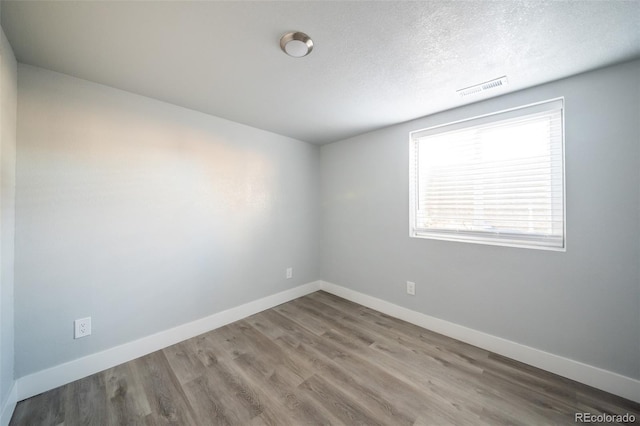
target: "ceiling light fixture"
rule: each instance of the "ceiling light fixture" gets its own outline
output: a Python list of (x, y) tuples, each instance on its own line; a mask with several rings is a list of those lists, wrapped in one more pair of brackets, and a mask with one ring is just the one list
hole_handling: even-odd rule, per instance
[(280, 48), (288, 55), (297, 58), (307, 56), (313, 49), (313, 42), (309, 36), (301, 32), (291, 32), (282, 36), (280, 40)]
[(505, 76), (492, 80), (479, 84), (455, 91), (462, 97), (478, 94), (487, 90), (498, 88), (504, 86), (508, 84), (508, 80), (506, 76)]

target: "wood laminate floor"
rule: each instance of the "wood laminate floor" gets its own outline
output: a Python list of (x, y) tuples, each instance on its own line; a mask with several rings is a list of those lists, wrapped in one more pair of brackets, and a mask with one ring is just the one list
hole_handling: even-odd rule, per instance
[(426, 330), (324, 292), (316, 292), (140, 358), (44, 393), (18, 403), (10, 425), (304, 425), (311, 424), (382, 425), (575, 424), (575, 413), (606, 414), (632, 413), (639, 422), (640, 405), (552, 374)]

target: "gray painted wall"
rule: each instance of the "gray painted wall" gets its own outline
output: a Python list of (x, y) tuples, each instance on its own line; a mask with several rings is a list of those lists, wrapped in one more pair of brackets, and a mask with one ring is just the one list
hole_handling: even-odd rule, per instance
[(4, 405), (14, 381), (14, 241), (15, 219), (16, 117), (17, 99), (17, 66), (15, 57), (2, 29), (0, 28), (0, 172), (1, 176), (0, 197), (0, 411)]
[[(324, 146), (321, 151), (322, 224), (321, 275), (324, 280), (439, 318), (634, 378), (640, 378), (640, 217), (639, 213), (640, 155), (640, 60), (484, 101)], [(408, 171), (408, 135), (410, 131), (552, 98), (565, 96), (566, 124), (567, 253), (409, 238)], [(418, 294), (410, 296), (405, 293), (406, 280), (416, 281)]]
[[(53, 72), (20, 64), (18, 70), (19, 80), (16, 217), (16, 373), (18, 377), (182, 324), (319, 278), (319, 148), (303, 142)], [(73, 319), (92, 316), (93, 334), (87, 338), (72, 340)], [(294, 267), (294, 279), (285, 280), (285, 267)]]
[[(631, 377), (640, 378), (640, 71), (640, 60), (485, 101), (318, 148), (305, 143), (96, 84), (25, 65), (19, 65), (16, 256), (16, 373), (18, 377), (132, 340), (322, 277), (326, 280), (443, 319)], [(562, 253), (408, 238), (408, 133), (412, 130), (560, 96), (566, 98), (567, 252)], [(93, 316), (93, 336), (73, 341), (72, 321), (83, 316)], [(417, 296), (405, 295), (406, 280), (417, 282)], [(294, 266), (294, 280), (283, 279), (286, 266)]]

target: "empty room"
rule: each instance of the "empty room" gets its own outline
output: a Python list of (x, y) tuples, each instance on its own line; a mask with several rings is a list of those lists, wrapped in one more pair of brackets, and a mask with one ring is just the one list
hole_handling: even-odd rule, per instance
[(0, 90), (0, 425), (479, 425), (640, 424), (640, 1), (181, 1), (34, 1), (0, 0)]

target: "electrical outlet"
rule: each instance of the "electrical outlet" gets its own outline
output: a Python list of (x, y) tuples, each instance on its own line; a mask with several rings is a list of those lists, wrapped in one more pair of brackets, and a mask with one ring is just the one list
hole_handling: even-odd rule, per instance
[(286, 279), (291, 279), (293, 276), (293, 269), (294, 268), (290, 267), (286, 269)]
[(415, 295), (415, 283), (413, 282), (407, 281), (406, 286), (406, 290), (407, 294), (411, 295)]
[(91, 317), (85, 317), (87, 318), (78, 319), (74, 321), (74, 339), (85, 337), (91, 335)]

